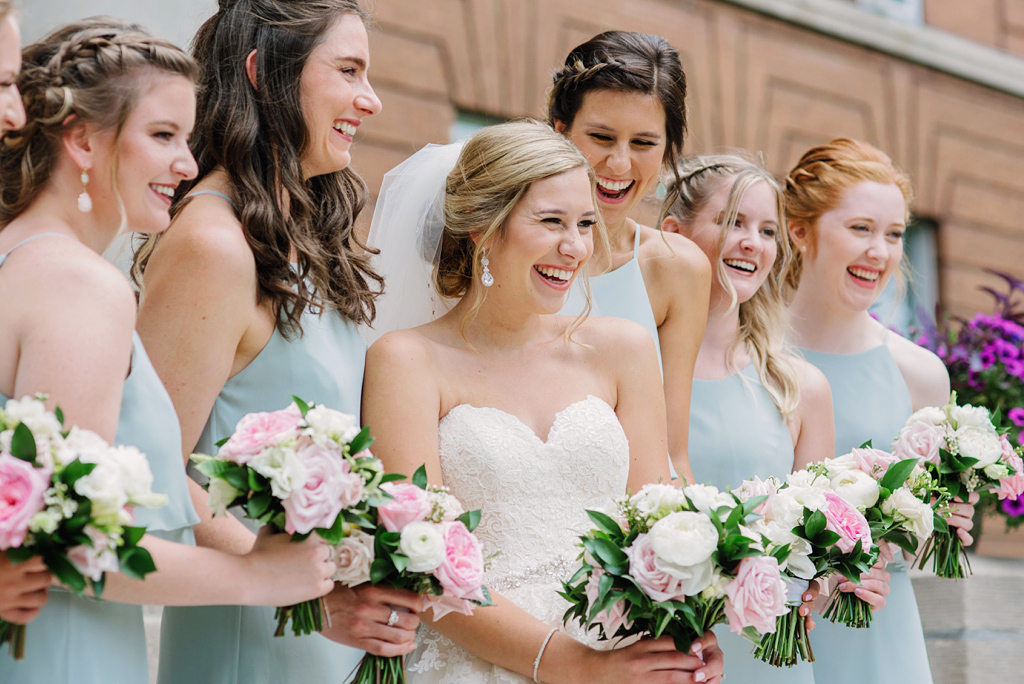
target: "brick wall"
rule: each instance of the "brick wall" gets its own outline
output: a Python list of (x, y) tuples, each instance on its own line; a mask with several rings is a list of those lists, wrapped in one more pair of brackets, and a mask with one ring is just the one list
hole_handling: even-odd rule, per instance
[[(976, 289), (982, 284), (998, 285), (979, 268), (986, 265), (1024, 275), (1024, 100), (730, 5), (706, 0), (379, 0), (373, 9), (378, 26), (371, 34), (372, 78), (385, 110), (365, 125), (354, 163), (375, 193), (383, 173), (427, 142), (445, 142), (458, 108), (505, 117), (542, 116), (550, 74), (571, 47), (601, 31), (613, 28), (659, 33), (679, 49), (689, 81), (690, 152), (702, 152), (725, 146), (763, 150), (771, 170), (782, 175), (807, 147), (843, 135), (866, 139), (889, 152), (914, 178), (918, 195), (915, 210), (940, 225), (941, 297), (956, 313), (969, 313), (989, 306), (988, 297)], [(1016, 39), (1013, 26), (1024, 26), (1024, 0), (925, 0), (925, 21), (940, 28), (952, 27), (966, 37), (1024, 53), (1024, 28)], [(994, 13), (1018, 23), (985, 19)], [(651, 201), (639, 218), (651, 217)]]

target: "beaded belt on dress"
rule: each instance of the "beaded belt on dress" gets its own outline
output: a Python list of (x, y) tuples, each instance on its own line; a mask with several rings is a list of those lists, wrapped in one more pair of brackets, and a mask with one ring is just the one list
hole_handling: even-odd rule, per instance
[(568, 580), (579, 566), (578, 556), (567, 557), (557, 558), (548, 562), (517, 571), (497, 574), (494, 578), (488, 577), (485, 581), (489, 590), (498, 592), (498, 593), (540, 580), (559, 581)]

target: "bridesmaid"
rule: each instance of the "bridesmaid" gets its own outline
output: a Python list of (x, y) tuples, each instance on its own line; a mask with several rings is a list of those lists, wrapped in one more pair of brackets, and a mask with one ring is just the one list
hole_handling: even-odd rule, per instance
[(26, 101), (27, 123), (20, 131), (8, 132), (0, 152), (0, 363), (0, 399), (43, 393), (64, 411), (68, 424), (91, 429), (110, 442), (135, 445), (149, 455), (156, 490), (169, 496), (169, 504), (157, 510), (137, 509), (136, 522), (149, 528), (142, 541), (159, 568), (141, 583), (116, 572), (108, 575), (102, 601), (83, 599), (56, 588), (29, 632), (24, 661), (0, 652), (0, 681), (39, 684), (149, 683), (141, 607), (132, 604), (243, 602), (273, 606), (313, 598), (329, 591), (334, 567), (321, 543), (293, 544), (286, 535), (263, 536), (255, 549), (245, 557), (192, 547), (190, 526), (196, 521), (180, 466), (180, 432), (173, 407), (137, 336), (133, 336), (135, 297), (127, 281), (100, 253), (129, 225), (140, 232), (159, 232), (169, 223), (167, 195), (183, 180), (194, 177), (197, 168), (186, 143), (194, 122), (196, 64), (175, 46), (108, 18), (71, 24), (26, 49), (18, 84)]
[[(700, 249), (685, 239), (639, 224), (628, 216), (658, 181), (663, 168), (671, 170), (681, 153), (686, 131), (685, 106), (686, 83), (678, 53), (661, 37), (614, 30), (598, 35), (573, 49), (555, 75), (549, 98), (549, 122), (580, 148), (597, 173), (597, 196), (602, 217), (608, 228), (610, 254), (597, 256), (590, 272), (601, 274), (588, 280), (595, 313), (633, 320), (648, 329), (658, 346), (663, 375), (668, 421), (668, 450), (679, 474), (693, 481), (686, 458), (689, 407), (694, 364), (705, 325), (710, 284), (710, 265)], [(583, 307), (581, 296), (568, 299), (565, 312), (578, 314)]]
[[(671, 184), (662, 229), (680, 233), (696, 242), (714, 266), (708, 322), (697, 358), (690, 417), (689, 455), (695, 478), (720, 488), (735, 487), (752, 476), (784, 478), (787, 473), (832, 455), (834, 438), (831, 397), (827, 381), (819, 370), (790, 354), (785, 341), (787, 318), (783, 296), (784, 277), (792, 252), (782, 229), (784, 213), (782, 189), (768, 171), (751, 159), (734, 155), (713, 155), (685, 159), (678, 167), (677, 177)], [(726, 659), (729, 681), (789, 684), (813, 684), (815, 675), (809, 662), (784, 671), (752, 658), (750, 642), (722, 627), (716, 630)], [(884, 585), (870, 584), (881, 592), (869, 591), (864, 595), (873, 605), (884, 606)], [(814, 584), (802, 597), (806, 604), (800, 612), (807, 616), (818, 591)]]
[[(808, 150), (786, 178), (785, 197), (789, 236), (797, 252), (786, 277), (791, 290), (792, 335), (806, 359), (822, 370), (830, 383), (834, 404), (837, 456), (870, 440), (877, 447), (887, 449), (911, 412), (930, 405), (943, 405), (949, 400), (950, 382), (945, 366), (935, 355), (891, 331), (870, 316), (868, 310), (892, 276), (898, 277), (912, 192), (909, 178), (882, 152), (866, 143), (844, 138)], [(876, 613), (870, 629), (853, 630), (825, 621), (814, 634), (814, 669), (818, 684), (851, 684), (870, 681), (879, 684), (927, 684), (932, 681), (920, 618), (912, 585), (902, 558), (888, 566), (891, 578), (887, 610)], [(949, 522), (961, 528), (961, 537), (968, 540), (973, 506), (966, 506)]]
[[(19, 624), (26, 624), (37, 616), (47, 597), (50, 576), (39, 557), (18, 565), (11, 564), (4, 553), (0, 551), (0, 619)], [(20, 35), (16, 18), (9, 0), (0, 0), (0, 140), (7, 131), (20, 128), (25, 122), (25, 112), (16, 81), (21, 65)]]
[[(285, 407), (293, 394), (353, 414), (359, 414), (365, 346), (355, 326), (373, 318), (374, 287), (380, 283), (352, 229), (364, 201), (366, 188), (349, 166), (352, 139), (363, 118), (380, 112), (381, 104), (367, 80), (369, 58), (363, 12), (354, 0), (291, 2), (283, 0), (221, 0), (219, 11), (202, 26), (193, 45), (203, 71), (193, 149), (199, 164), (198, 177), (179, 192), (172, 225), (158, 243), (150, 239), (136, 255), (136, 272), (145, 274), (138, 329), (180, 415), (183, 451), (214, 453), (216, 441), (230, 434), (243, 414)], [(413, 650), (419, 596), (367, 586), (354, 590), (339, 586), (327, 599), (333, 625), (322, 635), (274, 638), (273, 610), (235, 605), (164, 611), (159, 680), (164, 684), (210, 681), (222, 684), (335, 681), (353, 671), (364, 650), (392, 657)], [(242, 553), (253, 545), (253, 532), (236, 517), (211, 519), (204, 494), (193, 484), (193, 501), (203, 521), (195, 528), (199, 545)]]

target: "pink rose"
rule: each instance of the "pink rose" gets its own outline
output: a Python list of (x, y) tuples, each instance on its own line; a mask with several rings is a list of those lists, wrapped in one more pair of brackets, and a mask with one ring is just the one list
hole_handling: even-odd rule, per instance
[(1007, 499), (1018, 499), (1024, 492), (1024, 464), (1013, 448), (1006, 436), (1002, 435), (1001, 439), (1003, 450), (1003, 460), (1010, 467), (1016, 470), (1016, 474), (999, 480), (999, 487), (994, 490), (1000, 500)]
[(850, 453), (856, 466), (860, 470), (873, 477), (876, 481), (881, 480), (890, 465), (906, 458), (919, 458), (919, 454), (911, 454), (903, 456), (872, 448), (854, 448)]
[(92, 544), (83, 544), (70, 548), (67, 553), (68, 558), (79, 572), (95, 581), (99, 581), (102, 577), (104, 572), (116, 572), (120, 570), (117, 554), (110, 544), (110, 541), (102, 531), (88, 524), (84, 529)]
[(630, 563), (629, 573), (637, 583), (652, 600), (657, 601), (682, 600), (687, 596), (682, 589), (682, 580), (676, 578), (658, 568), (656, 564), (656, 556), (651, 546), (649, 534), (642, 533), (637, 536), (632, 545), (624, 549)]
[(923, 421), (919, 421), (902, 428), (893, 447), (893, 451), (900, 461), (909, 458), (919, 458), (925, 461), (938, 464), (940, 459), (939, 450), (945, 447), (944, 428)]
[(862, 541), (862, 549), (866, 550), (872, 543), (869, 526), (865, 516), (843, 498), (832, 492), (827, 492), (825, 496), (827, 505), (824, 511), (827, 523), (825, 528), (839, 534), (840, 538), (835, 545), (844, 553), (850, 553), (854, 548), (858, 540)]
[(428, 493), (414, 484), (389, 482), (381, 485), (381, 489), (394, 498), (378, 509), (380, 520), (386, 529), (391, 532), (401, 531), (404, 527), (411, 523), (420, 521), (430, 514), (432, 508)]
[(461, 521), (441, 522), (439, 529), (445, 544), (445, 556), (441, 564), (432, 572), (444, 589), (445, 594), (458, 599), (466, 599), (484, 602), (486, 598), (482, 590), (484, 565), (482, 545)]
[(44, 508), (43, 496), (49, 485), (49, 473), (9, 454), (0, 454), (0, 550), (22, 546), (31, 518)]
[(237, 424), (234, 432), (226, 443), (220, 447), (218, 454), (221, 458), (240, 464), (246, 464), (254, 457), (263, 451), (266, 446), (278, 443), (286, 439), (298, 436), (298, 429), (302, 421), (302, 416), (290, 408), (271, 412), (258, 412), (245, 415)]
[(295, 488), (282, 503), (285, 513), (285, 530), (289, 533), (307, 534), (315, 528), (330, 528), (343, 507), (342, 497), (349, 485), (348, 465), (337, 450), (311, 443), (297, 450), (296, 457), (305, 467), (306, 477), (301, 486)]
[(776, 618), (788, 613), (786, 584), (781, 577), (777, 559), (771, 556), (747, 557), (740, 561), (735, 578), (725, 587), (726, 597), (725, 610), (730, 630), (738, 635), (746, 627), (753, 627), (761, 634), (774, 633), (776, 629)]
[(433, 620), (435, 621), (443, 617), (449, 613), (454, 612), (469, 616), (477, 605), (466, 599), (457, 599), (446, 594), (440, 596), (425, 596), (425, 607), (433, 609)]
[[(594, 622), (602, 626), (606, 637), (611, 638), (615, 635), (620, 627), (630, 627), (632, 623), (625, 615), (625, 601), (619, 600), (608, 609), (594, 616)], [(599, 583), (604, 571), (595, 567), (585, 588), (590, 607), (599, 599)]]

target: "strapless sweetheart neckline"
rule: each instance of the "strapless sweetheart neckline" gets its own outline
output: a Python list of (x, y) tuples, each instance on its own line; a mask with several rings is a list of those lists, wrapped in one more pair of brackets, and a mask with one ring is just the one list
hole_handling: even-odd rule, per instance
[(506, 418), (509, 422), (531, 436), (540, 444), (546, 446), (551, 442), (553, 436), (571, 411), (575, 408), (592, 400), (599, 402), (614, 412), (614, 408), (604, 400), (589, 393), (586, 398), (571, 403), (556, 413), (546, 438), (542, 439), (532, 428), (516, 415), (494, 407), (480, 407), (467, 403), (458, 404), (451, 409), (440, 419), (442, 424), (458, 411), (478, 411)]

